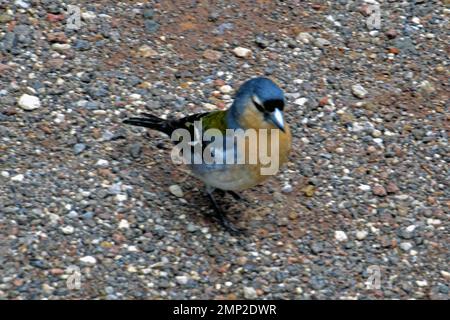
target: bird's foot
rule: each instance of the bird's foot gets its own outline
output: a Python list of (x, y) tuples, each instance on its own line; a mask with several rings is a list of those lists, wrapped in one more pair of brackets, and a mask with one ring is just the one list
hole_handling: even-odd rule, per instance
[(218, 204), (216, 200), (213, 195), (211, 190), (207, 190), (207, 193), (210, 199), (214, 209), (214, 215), (215, 217), (224, 228), (231, 234), (235, 236), (237, 236), (245, 234), (246, 230), (247, 229), (242, 229), (237, 227), (231, 222)]

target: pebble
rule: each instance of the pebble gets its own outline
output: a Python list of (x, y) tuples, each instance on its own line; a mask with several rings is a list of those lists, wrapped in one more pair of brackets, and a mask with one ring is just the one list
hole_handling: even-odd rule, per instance
[(232, 88), (230, 85), (224, 85), (219, 88), (219, 89), (222, 93), (227, 94), (231, 92), (232, 92), (233, 89)]
[(384, 196), (388, 195), (387, 194), (386, 190), (382, 185), (376, 184), (372, 189), (373, 194), (381, 197)]
[(322, 38), (318, 38), (316, 39), (315, 40), (315, 45), (319, 47), (322, 47), (331, 45), (331, 42), (329, 40)]
[(251, 56), (252, 52), (251, 50), (243, 47), (235, 47), (237, 48), (233, 49), (233, 53), (238, 57), (245, 58), (249, 58)]
[(401, 244), (399, 245), (402, 250), (407, 251), (411, 250), (413, 246), (410, 242), (401, 242), (403, 243), (399, 243)]
[(208, 49), (203, 52), (203, 57), (208, 60), (211, 61), (217, 61), (222, 58), (222, 53), (218, 51), (209, 49)]
[(335, 231), (335, 239), (338, 241), (347, 241), (348, 239), (348, 238), (345, 232), (343, 231)]
[(181, 198), (184, 195), (182, 190), (180, 186), (178, 185), (171, 185), (169, 188), (170, 192), (177, 197)]
[(23, 182), (24, 178), (24, 175), (22, 174), (18, 174), (16, 175), (12, 177), (11, 176), (11, 181), (18, 182)]
[(247, 299), (255, 299), (257, 298), (257, 294), (256, 290), (252, 287), (244, 287), (243, 290), (244, 294), (244, 298)]
[(177, 275), (176, 280), (180, 285), (184, 285), (188, 283), (189, 279), (187, 276), (178, 276)]
[(86, 266), (92, 266), (96, 264), (97, 262), (96, 258), (92, 256), (85, 256), (79, 259), (82, 264)]
[(21, 108), (27, 111), (31, 111), (37, 109), (41, 107), (41, 105), (40, 101), (38, 97), (26, 94), (23, 94), (19, 99), (18, 103)]
[(417, 280), (416, 283), (419, 287), (424, 287), (428, 286), (428, 282), (425, 280)]
[(308, 100), (308, 98), (302, 97), (297, 99), (294, 102), (295, 104), (300, 106), (304, 106)]
[(297, 36), (296, 38), (297, 40), (303, 42), (301, 43), (307, 44), (311, 43), (314, 39), (309, 33), (305, 32), (300, 32)]
[(367, 237), (368, 233), (368, 232), (364, 230), (359, 230), (361, 231), (357, 231), (356, 234), (356, 238), (359, 240), (363, 240)]
[(130, 227), (129, 222), (127, 220), (123, 219), (121, 220), (120, 221), (118, 227), (120, 229), (129, 229)]
[(352, 92), (354, 96), (361, 99), (365, 98), (368, 94), (367, 90), (361, 85), (359, 84), (357, 84), (352, 86)]
[(99, 159), (96, 164), (96, 166), (103, 167), (107, 167), (109, 165), (109, 161), (103, 159)]
[(153, 58), (157, 56), (158, 56), (158, 52), (154, 50), (154, 49), (147, 45), (143, 45), (137, 50), (139, 51), (139, 55), (144, 58)]
[(81, 153), (86, 149), (86, 145), (82, 143), (78, 143), (74, 145), (73, 150), (73, 151), (75, 155), (79, 155)]
[(69, 226), (65, 226), (61, 228), (61, 230), (64, 234), (68, 235), (73, 234), (75, 230), (73, 226), (67, 225)]

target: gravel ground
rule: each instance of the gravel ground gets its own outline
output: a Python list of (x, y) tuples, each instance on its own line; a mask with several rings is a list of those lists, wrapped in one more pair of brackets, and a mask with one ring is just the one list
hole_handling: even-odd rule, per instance
[[(370, 13), (369, 1), (175, 1), (112, 1), (0, 0), (0, 299), (234, 299), (239, 298), (282, 299), (449, 299), (449, 147), (447, 134), (449, 126), (448, 65), (448, 1), (381, 1), (381, 29), (372, 31), (365, 25)], [(233, 237), (205, 215), (212, 211), (201, 184), (170, 162), (170, 142), (160, 134), (122, 125), (121, 119), (144, 110), (160, 115), (180, 116), (200, 111), (227, 108), (238, 85), (257, 74), (274, 78), (288, 95), (287, 119), (292, 128), (294, 148), (289, 161), (280, 174), (264, 184), (242, 193), (251, 204), (239, 203), (227, 197), (222, 202), (237, 225), (250, 229), (247, 236)], [(80, 6), (82, 15), (80, 30), (67, 30), (64, 14), (68, 3)], [(366, 287), (371, 270), (380, 270), (380, 288)], [(79, 289), (66, 285), (79, 271), (81, 276)]]

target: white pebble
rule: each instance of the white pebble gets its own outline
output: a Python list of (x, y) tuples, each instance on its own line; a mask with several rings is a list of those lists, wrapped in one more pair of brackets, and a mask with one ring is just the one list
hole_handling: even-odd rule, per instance
[(182, 190), (180, 186), (176, 185), (171, 185), (169, 188), (170, 192), (177, 197), (181, 197), (180, 198), (184, 195)]
[(413, 232), (416, 228), (416, 226), (415, 225), (411, 225), (407, 227), (406, 230), (408, 232)]
[(400, 248), (405, 251), (408, 251), (412, 249), (413, 245), (409, 242), (403, 242), (400, 244)]
[(24, 176), (23, 174), (19, 174), (14, 176), (10, 179), (13, 181), (18, 182), (22, 182), (24, 180)]
[(441, 224), (441, 220), (437, 219), (435, 219), (429, 218), (431, 219), (427, 219), (427, 224), (430, 225), (437, 225)]
[(67, 226), (61, 228), (61, 229), (63, 233), (69, 235), (69, 234), (73, 234), (75, 229), (74, 228), (74, 227), (69, 225)]
[(222, 93), (226, 94), (231, 92), (232, 91), (232, 87), (229, 85), (224, 85), (219, 88)]
[(307, 98), (303, 97), (301, 98), (297, 99), (293, 102), (297, 105), (302, 106), (309, 100)]
[(121, 229), (129, 229), (130, 225), (129, 227), (129, 222), (127, 220), (123, 219), (119, 222), (118, 228)]
[(371, 186), (367, 185), (360, 185), (358, 188), (363, 191), (367, 191), (371, 190)]
[(23, 94), (19, 99), (18, 103), (21, 108), (27, 111), (35, 110), (36, 109), (40, 107), (41, 105), (40, 101), (38, 97), (26, 94)]
[(109, 162), (108, 161), (103, 159), (99, 159), (96, 164), (98, 166), (105, 167), (109, 165)]
[(85, 265), (87, 266), (91, 266), (95, 265), (97, 261), (95, 257), (91, 256), (87, 256), (80, 258), (80, 262)]
[(176, 280), (179, 284), (184, 285), (188, 283), (189, 279), (187, 276), (178, 276), (177, 275)]
[(345, 232), (343, 231), (335, 231), (335, 239), (338, 241), (347, 241), (348, 239), (348, 238)]
[(416, 283), (419, 287), (424, 287), (428, 285), (428, 282), (425, 280), (417, 280)]
[(5, 171), (2, 171), (1, 174), (4, 178), (8, 178), (10, 176), (9, 172)]
[(252, 51), (249, 49), (241, 47), (236, 47), (233, 51), (234, 54), (239, 57), (243, 58), (247, 58), (251, 55)]
[(362, 240), (366, 238), (368, 234), (368, 232), (364, 230), (361, 230), (356, 232), (356, 237), (358, 240)]
[(357, 97), (361, 99), (365, 98), (367, 96), (368, 92), (362, 85), (358, 84), (352, 86), (352, 93)]
[(255, 289), (251, 287), (245, 287), (243, 288), (244, 294), (245, 299), (255, 299), (257, 298), (257, 294)]

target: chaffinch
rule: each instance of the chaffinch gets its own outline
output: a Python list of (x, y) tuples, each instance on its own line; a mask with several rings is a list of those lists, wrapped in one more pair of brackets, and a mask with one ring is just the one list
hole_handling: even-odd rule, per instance
[[(139, 117), (133, 117), (122, 121), (126, 124), (141, 126), (162, 132), (172, 137), (172, 140), (178, 141), (180, 129), (189, 132), (191, 138), (195, 143), (196, 125), (200, 121), (204, 133), (213, 128), (223, 135), (223, 147), (211, 148), (210, 152), (216, 162), (197, 161), (203, 159), (205, 148), (212, 143), (211, 139), (207, 139), (201, 134), (200, 139), (203, 148), (198, 149), (192, 148), (192, 154), (185, 159), (192, 161), (189, 165), (192, 175), (204, 182), (207, 193), (214, 207), (215, 216), (226, 229), (233, 233), (241, 232), (228, 219), (218, 204), (213, 194), (214, 190), (221, 190), (231, 194), (236, 200), (241, 198), (236, 192), (252, 187), (266, 180), (272, 174), (264, 174), (262, 169), (267, 168), (267, 161), (263, 161), (261, 150), (261, 143), (266, 143), (266, 153), (277, 157), (273, 159), (279, 167), (287, 160), (291, 145), (291, 136), (289, 126), (285, 123), (283, 113), (285, 102), (283, 91), (270, 79), (263, 77), (256, 77), (245, 82), (238, 90), (232, 105), (228, 110), (210, 112), (195, 114), (177, 120), (166, 120), (147, 113), (141, 113)], [(227, 129), (243, 132), (253, 131), (257, 134), (249, 137), (241, 147), (236, 147), (235, 138), (226, 134)], [(224, 159), (231, 154), (232, 164)], [(252, 147), (251, 143), (255, 143), (256, 149)], [(246, 159), (243, 163), (237, 159)], [(257, 159), (251, 163), (249, 159)], [(252, 141), (256, 136), (256, 141)], [(277, 169), (271, 173), (276, 173)]]

